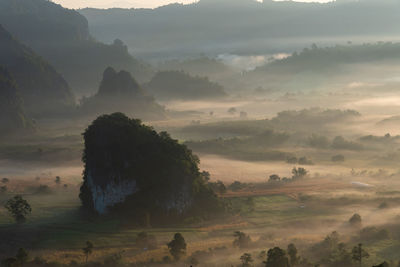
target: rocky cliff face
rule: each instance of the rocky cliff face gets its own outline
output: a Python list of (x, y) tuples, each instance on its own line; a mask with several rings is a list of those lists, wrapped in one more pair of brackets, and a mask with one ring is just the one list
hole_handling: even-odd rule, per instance
[(86, 180), (87, 178), (87, 186), (91, 193), (91, 197), (93, 202), (93, 206), (95, 211), (100, 214), (106, 214), (109, 210), (109, 208), (117, 204), (124, 202), (127, 197), (135, 193), (138, 189), (136, 184), (136, 180), (131, 180), (123, 179), (120, 177), (109, 177), (110, 182), (103, 186), (97, 184), (97, 178), (93, 177), (90, 170), (88, 170)]
[(121, 113), (101, 116), (92, 123), (84, 133), (85, 145), (83, 160), (85, 164), (84, 177), (84, 182), (81, 188), (81, 199), (84, 207), (100, 214), (105, 214), (113, 210), (115, 205), (123, 205), (125, 215), (137, 212), (152, 212), (156, 210), (161, 213), (170, 214), (182, 214), (191, 209), (195, 201), (196, 190), (202, 187), (199, 171), (197, 165), (198, 161), (187, 148), (171, 138), (165, 133), (158, 134), (151, 128), (141, 124), (138, 120), (130, 119)]

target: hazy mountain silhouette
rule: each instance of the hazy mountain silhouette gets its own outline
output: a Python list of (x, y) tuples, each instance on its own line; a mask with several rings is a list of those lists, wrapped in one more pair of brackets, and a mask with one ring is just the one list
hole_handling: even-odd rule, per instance
[(100, 80), (102, 71), (108, 66), (112, 66), (119, 69), (125, 69), (133, 73), (136, 77), (143, 78), (147, 72), (147, 66), (132, 57), (121, 41), (117, 40), (112, 45), (107, 45), (97, 41), (92, 38), (89, 33), (87, 20), (76, 11), (66, 9), (61, 6), (46, 0), (2, 0), (0, 3), (0, 23), (17, 38), (32, 48), (39, 54), (48, 60), (64, 76), (71, 86), (78, 94), (92, 92), (97, 88)]
[(112, 41), (115, 37), (123, 38), (130, 47), (143, 56), (158, 57), (184, 56), (203, 53), (214, 55), (220, 53), (245, 53), (249, 54), (262, 53), (289, 52), (310, 45), (310, 40), (325, 42), (331, 44), (342, 41), (362, 39), (366, 36), (371, 41), (387, 37), (396, 37), (400, 32), (398, 26), (400, 22), (400, 2), (396, 0), (384, 0), (338, 1), (325, 4), (315, 3), (302, 3), (289, 1), (281, 2), (266, 0), (262, 3), (252, 0), (201, 0), (200, 2), (188, 5), (174, 4), (154, 9), (83, 9), (78, 11), (89, 19), (91, 32), (101, 41)]
[(71, 110), (74, 106), (74, 97), (67, 83), (59, 73), (48, 63), (44, 59), (37, 55), (29, 48), (23, 45), (13, 38), (12, 35), (0, 26), (0, 64), (7, 68), (15, 80), (17, 87), (24, 102), (27, 113), (36, 116), (40, 116), (61, 113)]
[(17, 86), (14, 80), (9, 72), (4, 68), (0, 67), (0, 135), (17, 132), (22, 130), (27, 129), (32, 127), (32, 121), (26, 117), (23, 108), (23, 102), (17, 90)]
[(148, 95), (144, 89), (143, 90), (129, 72), (125, 71), (116, 72), (112, 67), (109, 67), (104, 71), (102, 80), (98, 91), (94, 96), (84, 99), (81, 108), (84, 114), (99, 114), (113, 112), (124, 112), (133, 115), (138, 118), (145, 119), (154, 118), (159, 119), (165, 116), (165, 109), (157, 103), (152, 96)]

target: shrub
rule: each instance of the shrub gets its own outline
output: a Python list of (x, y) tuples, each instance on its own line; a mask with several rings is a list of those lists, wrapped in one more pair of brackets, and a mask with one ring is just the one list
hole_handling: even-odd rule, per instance
[(359, 214), (355, 213), (349, 220), (349, 222), (351, 226), (360, 227), (362, 222), (361, 216)]
[(237, 231), (233, 233), (235, 238), (233, 242), (233, 246), (236, 247), (242, 248), (246, 248), (250, 245), (251, 241), (251, 240), (250, 236), (240, 231)]
[(343, 155), (339, 154), (338, 155), (332, 156), (331, 161), (334, 162), (343, 162), (345, 161), (345, 157)]

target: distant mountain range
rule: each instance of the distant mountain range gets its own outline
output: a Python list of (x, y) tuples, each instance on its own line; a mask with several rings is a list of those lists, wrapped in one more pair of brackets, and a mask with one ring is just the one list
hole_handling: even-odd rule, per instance
[(116, 38), (121, 38), (134, 53), (146, 58), (159, 58), (184, 57), (203, 54), (214, 56), (222, 53), (245, 54), (271, 54), (279, 52), (293, 52), (316, 42), (322, 46), (351, 41), (360, 43), (394, 39), (398, 38), (400, 31), (400, 0), (363, 0), (357, 1), (341, 0), (324, 4), (316, 3), (304, 3), (289, 1), (277, 2), (270, 0), (266, 0), (262, 3), (254, 0), (202, 0), (196, 3), (188, 5), (173, 4), (154, 9), (83, 9), (78, 11), (88, 19), (92, 34), (101, 41), (110, 42)]
[(46, 0), (0, 0), (0, 22), (10, 33), (24, 44), (29, 46), (37, 53), (42, 56), (54, 66), (66, 79), (77, 95), (88, 94), (94, 93), (98, 87), (101, 77), (103, 71), (106, 67), (111, 66), (117, 69), (125, 69), (132, 73), (139, 79), (149, 79), (150, 77), (148, 66), (133, 58), (128, 52), (127, 48), (120, 40), (116, 40), (110, 45), (102, 43), (97, 41), (90, 35), (86, 18), (74, 10), (70, 10)]

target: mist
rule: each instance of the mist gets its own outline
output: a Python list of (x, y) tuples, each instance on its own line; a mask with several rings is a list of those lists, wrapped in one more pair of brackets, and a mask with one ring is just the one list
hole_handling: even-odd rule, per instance
[(239, 0), (201, 1), (176, 4), (168, 1), (96, 2), (29, 0), (3, 0), (0, 6), (0, 266), (152, 266), (182, 266), (309, 267), (398, 266), (400, 237), (399, 217), (400, 189), (400, 83), (399, 2), (392, 0), (305, 2)]

